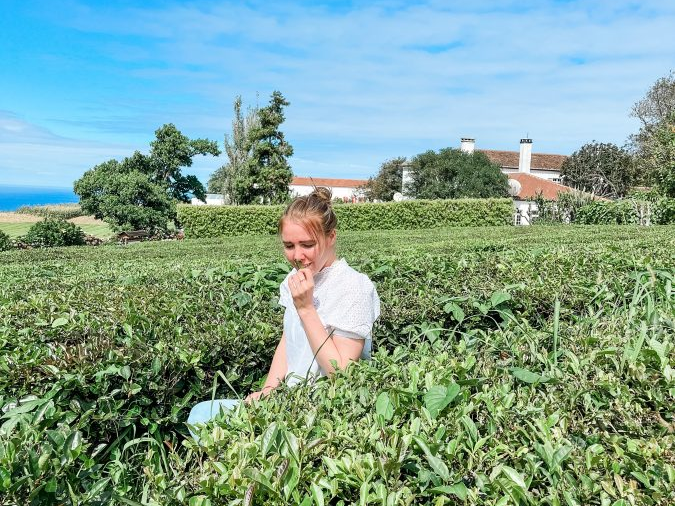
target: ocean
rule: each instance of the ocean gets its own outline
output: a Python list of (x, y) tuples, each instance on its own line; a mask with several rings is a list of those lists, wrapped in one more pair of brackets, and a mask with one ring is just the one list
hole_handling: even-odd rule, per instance
[(79, 202), (78, 196), (69, 188), (42, 187), (36, 186), (22, 186), (4, 185), (0, 184), (0, 212), (5, 211), (14, 211), (21, 206), (26, 205), (37, 205), (56, 204), (75, 203)]

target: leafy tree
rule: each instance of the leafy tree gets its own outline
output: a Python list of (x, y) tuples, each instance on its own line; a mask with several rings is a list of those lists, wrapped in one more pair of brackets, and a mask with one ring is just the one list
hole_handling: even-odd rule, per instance
[(399, 157), (383, 162), (377, 175), (369, 179), (363, 189), (366, 198), (369, 200), (392, 201), (395, 193), (402, 191), (402, 181), (403, 167), (406, 161), (406, 157)]
[(289, 186), (292, 180), (293, 174), (287, 160), (293, 153), (293, 147), (285, 141), (284, 134), (278, 129), (284, 120), (283, 107), (290, 105), (279, 91), (274, 91), (270, 99), (269, 105), (260, 109), (258, 115), (258, 123), (251, 129), (246, 144), (246, 148), (251, 154), (246, 164), (245, 169), (234, 181), (234, 195), (237, 202), (243, 204), (248, 204), (260, 201), (267, 203), (280, 203), (288, 199)]
[(241, 111), (242, 100), (239, 95), (234, 102), (234, 117), (232, 123), (232, 137), (226, 134), (224, 141), (225, 151), (228, 157), (228, 163), (222, 166), (213, 173), (208, 182), (209, 192), (220, 193), (233, 204), (238, 204), (235, 192), (236, 181), (241, 178), (245, 171), (250, 158), (250, 147), (247, 142), (251, 131), (258, 123), (259, 107), (249, 108), (245, 118)]
[(508, 197), (508, 177), (500, 171), (500, 167), (489, 160), (486, 155), (480, 152), (466, 153), (458, 149), (446, 148), (438, 152), (430, 151), (417, 155), (412, 160), (410, 170), (411, 182), (406, 185), (405, 193), (417, 199), (481, 198), (500, 197)]
[(640, 164), (648, 172), (651, 174), (651, 181), (655, 189), (658, 193), (667, 197), (675, 197), (675, 112), (671, 117), (661, 123), (653, 132), (649, 139), (645, 142), (641, 153)]
[(650, 161), (655, 158), (653, 151), (658, 144), (654, 138), (658, 131), (662, 137), (664, 125), (672, 121), (675, 110), (675, 72), (671, 71), (668, 75), (658, 79), (651, 87), (643, 98), (636, 102), (631, 110), (631, 116), (637, 118), (641, 124), (639, 132), (629, 137), (631, 147), (637, 158), (639, 171), (636, 175), (638, 182), (648, 185), (656, 184), (657, 174), (652, 172), (655, 167)]
[(173, 198), (183, 202), (190, 202), (190, 193), (204, 202), (205, 198), (205, 188), (194, 175), (185, 176), (181, 175), (181, 168), (192, 166), (193, 158), (198, 155), (207, 155), (220, 156), (220, 151), (216, 142), (205, 139), (190, 139), (181, 133), (172, 123), (164, 125), (155, 132), (156, 138), (152, 143), (149, 157), (152, 165), (152, 176), (154, 181), (166, 183)]
[(565, 184), (582, 191), (609, 198), (617, 198), (625, 196), (633, 183), (635, 175), (633, 159), (629, 152), (611, 143), (599, 143), (594, 141), (583, 146), (564, 161), (561, 170), (561, 175)]
[(145, 155), (137, 151), (121, 161), (111, 160), (100, 164), (87, 171), (74, 185), (74, 191), (80, 198), (80, 204), (83, 211), (107, 222), (116, 230), (131, 229), (161, 230), (166, 228), (167, 222), (176, 218), (176, 201), (188, 202), (189, 192), (203, 200), (205, 196), (204, 188), (194, 175), (181, 175), (181, 167), (191, 165), (193, 157), (198, 154), (220, 154), (216, 143), (202, 139), (190, 140), (179, 132), (171, 123), (156, 130), (156, 140), (152, 142), (150, 154)]

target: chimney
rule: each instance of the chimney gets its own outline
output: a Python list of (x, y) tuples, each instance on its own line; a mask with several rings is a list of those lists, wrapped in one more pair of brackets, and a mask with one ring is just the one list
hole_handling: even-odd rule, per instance
[(532, 139), (527, 138), (520, 140), (519, 165), (518, 172), (523, 173), (530, 173), (531, 166), (532, 144)]
[(474, 152), (475, 144), (475, 139), (471, 138), (461, 138), (460, 150), (466, 153), (471, 154)]
[(407, 195), (407, 186), (413, 181), (410, 175), (410, 171), (411, 165), (410, 161), (407, 161), (402, 164), (402, 184), (401, 193), (405, 198)]

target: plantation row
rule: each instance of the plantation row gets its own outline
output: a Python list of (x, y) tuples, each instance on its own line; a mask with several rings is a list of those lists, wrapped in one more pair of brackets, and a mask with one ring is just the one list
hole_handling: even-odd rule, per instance
[(288, 271), (275, 237), (265, 237), (138, 244), (131, 247), (69, 248), (0, 253), (0, 504), (242, 504), (249, 496), (253, 504), (568, 504), (672, 504), (675, 500), (675, 291), (675, 227), (592, 227), (490, 228), (340, 233), (340, 254), (375, 281), (382, 301), (382, 316), (375, 329), (375, 357), (316, 385), (277, 392), (265, 402), (243, 408), (201, 431), (204, 447), (195, 446), (184, 424), (190, 406), (214, 393), (220, 397), (244, 396), (265, 374), (281, 329), (281, 309), (276, 303), (279, 283)]

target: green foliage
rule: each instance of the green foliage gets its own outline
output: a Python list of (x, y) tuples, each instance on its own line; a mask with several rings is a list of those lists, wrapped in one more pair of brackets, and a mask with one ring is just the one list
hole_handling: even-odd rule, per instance
[(417, 199), (495, 198), (508, 196), (508, 177), (502, 173), (498, 165), (492, 163), (485, 154), (480, 152), (466, 153), (458, 149), (444, 148), (437, 153), (431, 150), (418, 155), (412, 159), (410, 169), (411, 182), (405, 186), (404, 194)]
[(31, 246), (39, 248), (50, 247), (82, 245), (85, 244), (84, 232), (81, 228), (70, 222), (59, 218), (45, 218), (45, 220), (36, 223), (32, 225), (22, 240)]
[(279, 91), (274, 91), (270, 99), (269, 105), (260, 109), (258, 113), (258, 121), (251, 126), (245, 145), (245, 151), (250, 154), (244, 171), (233, 180), (234, 202), (242, 204), (265, 203), (276, 204), (284, 202), (288, 199), (288, 189), (292, 180), (293, 174), (287, 160), (293, 153), (293, 148), (285, 139), (283, 134), (279, 128), (284, 120), (283, 108), (290, 104)]
[(226, 134), (224, 141), (225, 151), (228, 157), (228, 163), (222, 166), (211, 175), (208, 184), (209, 191), (213, 193), (221, 193), (226, 198), (226, 202), (233, 204), (239, 204), (235, 190), (238, 180), (244, 177), (251, 157), (249, 138), (253, 129), (258, 126), (259, 107), (249, 108), (245, 118), (242, 114), (241, 109), (242, 101), (239, 95), (234, 102), (234, 117), (232, 121), (232, 137)]
[(653, 129), (652, 135), (643, 143), (640, 161), (642, 168), (651, 175), (651, 182), (654, 186), (655, 191), (659, 194), (671, 198), (675, 198), (675, 111), (672, 116)]
[(587, 205), (594, 200), (591, 195), (581, 192), (574, 191), (572, 192), (558, 192), (556, 201), (545, 200), (541, 192), (535, 197), (534, 202), (537, 207), (537, 216), (532, 221), (533, 224), (552, 224), (565, 223), (567, 224), (576, 222), (578, 210)]
[[(338, 219), (338, 229), (343, 230), (414, 229), (454, 226), (486, 226), (507, 225), (512, 222), (513, 208), (512, 200), (504, 199), (456, 199), (458, 200), (410, 201), (379, 203), (366, 203), (336, 206), (334, 210)], [(270, 234), (277, 233), (279, 220), (284, 210), (284, 206), (178, 206), (178, 219), (185, 231), (187, 237), (217, 237), (241, 235)]]
[(137, 152), (121, 161), (109, 160), (90, 169), (74, 184), (74, 192), (79, 195), (82, 211), (104, 220), (116, 230), (131, 229), (164, 230), (170, 220), (174, 220), (176, 211), (175, 200), (188, 202), (190, 193), (203, 200), (205, 195), (204, 188), (194, 175), (181, 175), (181, 167), (191, 166), (193, 157), (199, 154), (220, 154), (215, 142), (202, 139), (190, 140), (179, 132), (173, 124), (166, 124), (156, 131), (156, 140), (152, 142), (150, 154), (146, 155)]
[(633, 159), (627, 151), (611, 143), (599, 143), (594, 141), (585, 145), (565, 159), (561, 168), (561, 175), (565, 184), (581, 191), (608, 198), (617, 198), (625, 196), (635, 180), (635, 172)]
[(375, 282), (382, 300), (382, 316), (375, 329), (374, 358), (309, 387), (278, 391), (268, 398), (199, 429), (204, 446), (194, 445), (184, 425), (189, 406), (212, 395), (231, 397), (248, 393), (266, 369), (280, 334), (282, 310), (277, 304), (278, 285), (291, 267), (281, 263), (277, 237), (266, 237), (139, 244), (133, 248), (102, 247), (3, 253), (0, 272), (0, 504), (241, 504), (249, 494), (253, 504), (426, 504), (462, 502), (469, 504), (671, 504), (675, 500), (674, 429), (675, 417), (673, 258), (673, 227), (502, 227), (494, 228), (340, 233), (340, 253)]
[(9, 236), (1, 230), (0, 231), (0, 252), (9, 250), (13, 248), (13, 244)]
[(675, 223), (675, 199), (661, 198), (654, 201), (627, 199), (615, 201), (594, 201), (578, 209), (573, 223), (589, 225), (618, 224), (662, 225)]
[(396, 192), (402, 192), (402, 179), (403, 167), (406, 162), (406, 157), (398, 157), (384, 162), (381, 166), (377, 175), (374, 177), (369, 178), (368, 182), (363, 189), (365, 196), (368, 200), (391, 201)]
[(21, 206), (15, 212), (18, 214), (27, 214), (40, 216), (45, 218), (50, 217), (66, 219), (66, 220), (78, 217), (83, 216), (84, 212), (79, 204), (53, 204), (49, 205)]
[(156, 139), (150, 143), (151, 147), (149, 158), (149, 164), (140, 164), (140, 167), (152, 166), (152, 176), (154, 181), (165, 184), (169, 189), (170, 195), (175, 199), (181, 202), (189, 202), (191, 194), (201, 200), (205, 200), (205, 189), (194, 175), (183, 176), (180, 168), (192, 166), (193, 158), (198, 155), (207, 155), (220, 156), (220, 151), (216, 142), (205, 139), (190, 139), (179, 131), (172, 123), (161, 126), (155, 133)]
[(631, 111), (631, 115), (639, 120), (641, 125), (638, 133), (630, 136), (631, 147), (637, 158), (639, 169), (637, 183), (644, 185), (653, 185), (657, 183), (658, 171), (663, 167), (658, 163), (654, 163), (662, 141), (658, 137), (669, 133), (662, 131), (670, 123), (672, 127), (675, 114), (675, 72), (671, 71), (668, 75), (660, 78), (653, 84), (644, 97), (635, 103)]
[(164, 230), (169, 220), (174, 220), (176, 215), (176, 205), (165, 184), (154, 182), (151, 174), (138, 169), (148, 162), (148, 158), (137, 152), (130, 158), (126, 158), (121, 162), (111, 160), (98, 165), (84, 174), (75, 184), (75, 191), (80, 197), (83, 211), (105, 221), (115, 230)]

